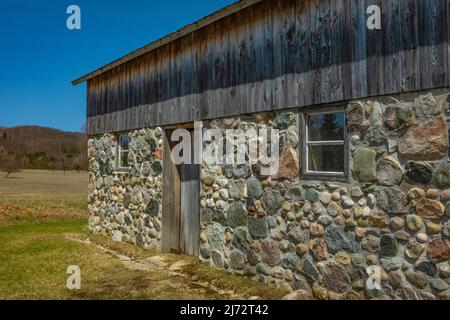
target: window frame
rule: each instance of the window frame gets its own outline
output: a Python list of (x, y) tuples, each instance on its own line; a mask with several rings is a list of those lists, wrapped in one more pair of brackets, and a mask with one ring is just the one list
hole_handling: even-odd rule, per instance
[[(349, 174), (349, 151), (348, 142), (347, 119), (345, 106), (334, 106), (336, 107), (314, 108), (299, 113), (302, 136), (302, 143), (301, 148), (303, 157), (301, 157), (301, 179), (306, 180), (319, 180), (344, 182), (348, 182)], [(332, 114), (335, 113), (343, 113), (344, 117), (344, 135), (343, 140), (331, 140), (309, 141), (308, 124), (308, 116), (315, 115)], [(344, 172), (313, 171), (309, 170), (309, 146), (331, 146), (333, 145), (342, 145), (344, 148)]]
[[(117, 135), (116, 154), (116, 170), (119, 172), (126, 172), (129, 170), (129, 166), (125, 167), (122, 166), (122, 154), (125, 152), (129, 153), (129, 147), (130, 139), (129, 134), (125, 133), (121, 133)], [(128, 149), (124, 151), (123, 149), (122, 151), (121, 141), (121, 137), (125, 137), (124, 136), (128, 137)]]

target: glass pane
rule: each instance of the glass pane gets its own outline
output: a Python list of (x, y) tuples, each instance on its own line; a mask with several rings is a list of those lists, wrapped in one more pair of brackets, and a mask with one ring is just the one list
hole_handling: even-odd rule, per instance
[(120, 163), (120, 167), (124, 168), (128, 167), (128, 151), (124, 151), (126, 152), (121, 152)]
[(308, 171), (336, 172), (344, 173), (344, 145), (323, 145), (319, 146), (308, 146)]
[(127, 135), (121, 135), (119, 138), (119, 142), (121, 149), (122, 150), (124, 151), (129, 149), (129, 136)]
[(345, 117), (343, 112), (340, 113), (334, 113), (313, 115), (309, 115), (307, 120), (308, 128), (308, 135), (309, 141), (344, 141), (344, 135)]

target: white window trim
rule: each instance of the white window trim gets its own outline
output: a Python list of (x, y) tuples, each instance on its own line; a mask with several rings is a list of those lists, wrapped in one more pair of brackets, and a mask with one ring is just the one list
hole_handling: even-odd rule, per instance
[(119, 134), (117, 138), (117, 144), (116, 153), (117, 151), (116, 158), (117, 158), (116, 165), (116, 170), (123, 172), (129, 169), (129, 167), (124, 167), (121, 165), (122, 161), (122, 153), (125, 152), (129, 152), (129, 148), (125, 151), (122, 150), (121, 143), (121, 137), (125, 136), (129, 136), (126, 134)]
[[(331, 110), (304, 112), (303, 115), (304, 119), (304, 123), (305, 147), (304, 145), (306, 159), (305, 164), (305, 169), (304, 174), (309, 175), (314, 175), (327, 177), (327, 176), (331, 177), (344, 178), (347, 176), (345, 172), (346, 162), (346, 158), (343, 159), (344, 163), (344, 172), (322, 171), (315, 171), (309, 170), (309, 146), (317, 146), (342, 145), (345, 151), (346, 141), (345, 143), (346, 135), (346, 130), (345, 126), (346, 122), (346, 116), (344, 108), (337, 108)], [(313, 141), (309, 141), (308, 117), (314, 115), (336, 114), (338, 113), (343, 113), (344, 117), (344, 140), (329, 140)]]

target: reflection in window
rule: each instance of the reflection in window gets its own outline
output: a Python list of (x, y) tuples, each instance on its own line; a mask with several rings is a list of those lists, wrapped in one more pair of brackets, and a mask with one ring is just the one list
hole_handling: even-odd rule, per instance
[(332, 112), (328, 113), (307, 114), (306, 118), (306, 135), (307, 169), (307, 173), (330, 173), (344, 175), (345, 171), (345, 116), (344, 112)]
[(129, 136), (127, 135), (121, 135), (119, 136), (118, 147), (118, 168), (123, 169), (127, 169), (128, 167), (128, 163), (129, 143)]

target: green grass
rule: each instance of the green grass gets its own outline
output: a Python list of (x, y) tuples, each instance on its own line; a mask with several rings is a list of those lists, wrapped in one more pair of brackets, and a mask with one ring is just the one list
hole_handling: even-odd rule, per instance
[[(134, 259), (143, 259), (156, 255), (132, 245), (113, 242), (109, 238), (89, 235), (87, 228), (86, 198), (87, 180), (87, 173), (54, 173), (47, 171), (26, 171), (12, 175), (10, 179), (0, 178), (0, 299), (151, 299), (155, 300), (168, 299), (228, 299), (234, 297), (225, 292), (220, 292), (198, 285), (199, 282), (209, 282), (220, 290), (231, 290), (243, 297), (258, 296), (263, 299), (279, 299), (287, 293), (285, 289), (260, 284), (248, 278), (228, 274), (199, 263), (197, 258), (171, 255), (161, 255), (169, 265), (181, 259), (189, 261), (193, 264), (182, 269), (182, 276), (171, 273), (166, 268), (149, 271), (128, 270), (119, 259), (99, 249), (98, 245)], [(81, 270), (81, 290), (73, 291), (66, 288), (67, 275), (66, 270), (71, 265), (78, 265)], [(76, 242), (73, 238), (90, 240), (92, 244)]]

